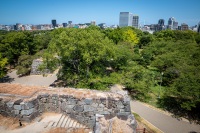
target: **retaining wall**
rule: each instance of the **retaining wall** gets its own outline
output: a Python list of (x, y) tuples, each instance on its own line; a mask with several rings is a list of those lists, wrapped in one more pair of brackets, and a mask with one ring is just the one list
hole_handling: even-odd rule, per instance
[[(110, 118), (116, 116), (122, 117), (126, 117), (130, 116), (131, 112), (130, 105), (130, 100), (125, 92), (120, 92), (120, 94), (108, 92), (88, 91), (89, 94), (81, 93), (85, 90), (80, 91), (75, 88), (73, 93), (62, 92), (48, 89), (37, 93), (32, 96), (26, 97), (14, 96), (10, 96), (0, 93), (0, 113), (5, 116), (9, 116), (16, 117), (20, 118), (21, 121), (30, 121), (44, 112), (56, 112), (60, 113), (67, 114), (72, 118), (76, 119), (79, 122), (86, 125), (90, 128), (94, 128), (95, 124), (95, 119), (96, 119), (95, 115), (98, 114), (106, 116)], [(63, 88), (64, 91), (67, 88)]]

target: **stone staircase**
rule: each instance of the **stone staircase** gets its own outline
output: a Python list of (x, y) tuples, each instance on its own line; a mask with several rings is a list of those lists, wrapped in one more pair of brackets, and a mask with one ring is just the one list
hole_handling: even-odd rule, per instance
[(59, 114), (59, 117), (58, 117), (52, 121), (49, 121), (45, 126), (44, 124), (44, 128), (54, 128), (58, 127), (59, 129), (59, 127), (63, 128), (67, 128), (67, 129), (71, 128), (76, 129), (80, 128), (83, 129), (89, 129), (89, 128), (82, 124), (81, 124), (77, 121), (73, 119), (68, 116), (63, 114)]

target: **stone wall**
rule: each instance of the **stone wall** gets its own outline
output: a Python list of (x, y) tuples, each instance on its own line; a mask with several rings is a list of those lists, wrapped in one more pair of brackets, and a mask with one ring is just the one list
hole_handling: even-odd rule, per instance
[(31, 67), (31, 73), (29, 74), (34, 75), (48, 74), (51, 73), (49, 69), (46, 69), (42, 71), (39, 70), (39, 66), (44, 63), (43, 62), (43, 61), (40, 57), (40, 59), (37, 59), (33, 60)]
[(30, 121), (39, 115), (44, 112), (56, 112), (60, 113), (67, 114), (72, 118), (76, 119), (79, 122), (86, 125), (90, 128), (93, 129), (95, 125), (96, 114), (103, 115), (108, 117), (123, 116), (121, 117), (128, 116), (131, 114), (130, 104), (130, 100), (127, 96), (127, 94), (116, 94), (109, 92), (110, 93), (104, 92), (100, 92), (102, 93), (96, 95), (90, 94), (85, 97), (83, 96), (79, 97), (76, 95), (80, 93), (77, 89), (74, 93), (63, 93), (52, 91), (47, 91), (35, 94), (33, 96), (25, 98), (21, 97), (16, 98), (4, 97), (0, 97), (0, 113), (5, 116), (19, 117), (23, 121)]

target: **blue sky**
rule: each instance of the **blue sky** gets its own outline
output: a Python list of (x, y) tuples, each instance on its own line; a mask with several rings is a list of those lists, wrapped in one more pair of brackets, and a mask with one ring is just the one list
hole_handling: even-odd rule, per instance
[(0, 24), (13, 24), (17, 23), (28, 24), (46, 24), (51, 23), (51, 19), (56, 19), (58, 24), (59, 23), (67, 22), (71, 20), (75, 23), (86, 23), (95, 20), (97, 24), (104, 22), (109, 25), (115, 24), (118, 25), (119, 23), (119, 13), (124, 11), (127, 12), (132, 12), (132, 13), (140, 16), (140, 24), (153, 24), (158, 22), (158, 19), (162, 18), (165, 19), (165, 25), (170, 17), (175, 17), (179, 24), (183, 23), (187, 23), (191, 26), (196, 25), (200, 20), (200, 0), (0, 0)]

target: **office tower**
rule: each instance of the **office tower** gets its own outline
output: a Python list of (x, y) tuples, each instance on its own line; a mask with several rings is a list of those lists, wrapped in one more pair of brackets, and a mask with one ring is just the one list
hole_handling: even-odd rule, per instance
[(173, 25), (173, 29), (176, 30), (178, 29), (178, 22), (175, 21)]
[(134, 15), (132, 21), (132, 26), (136, 28), (139, 28), (139, 16)]
[(53, 19), (52, 22), (53, 28), (57, 27), (57, 24), (55, 19)]
[(132, 13), (128, 12), (120, 12), (119, 23), (119, 27), (132, 26), (132, 19), (133, 21)]
[(67, 27), (67, 23), (63, 23), (63, 27)]
[(184, 30), (188, 30), (189, 28), (189, 27), (186, 23), (182, 23), (181, 26), (181, 30), (183, 31)]
[(178, 28), (178, 21), (177, 23), (174, 17), (170, 17), (172, 18), (169, 18), (168, 23), (168, 28), (174, 30)]
[(159, 31), (164, 29), (164, 19), (159, 19), (158, 24), (158, 31)]
[(200, 33), (200, 23), (199, 21), (197, 28), (197, 32)]

